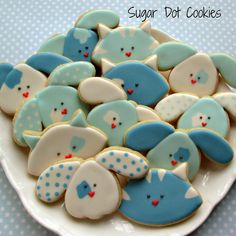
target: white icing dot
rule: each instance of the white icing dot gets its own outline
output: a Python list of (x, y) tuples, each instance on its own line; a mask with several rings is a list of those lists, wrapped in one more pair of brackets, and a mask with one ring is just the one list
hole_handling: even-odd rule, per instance
[(38, 111), (37, 113), (36, 111), (34, 114), (35, 117), (38, 117), (39, 115)]

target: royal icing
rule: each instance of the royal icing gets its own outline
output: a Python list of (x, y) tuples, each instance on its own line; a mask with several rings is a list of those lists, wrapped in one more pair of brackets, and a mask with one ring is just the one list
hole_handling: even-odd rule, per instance
[(147, 121), (145, 122), (141, 122), (137, 124), (132, 127), (125, 133), (125, 138), (124, 136), (125, 141), (125, 145), (130, 148), (141, 152), (148, 151), (153, 148), (169, 135), (173, 133), (175, 131), (174, 127), (165, 122), (159, 121)]
[(162, 120), (169, 122), (170, 122), (174, 121), (180, 117), (182, 113), (191, 107), (194, 103), (198, 101), (199, 98), (196, 96), (188, 94), (177, 93), (168, 96), (163, 99), (156, 105), (155, 110)]
[(13, 127), (13, 137), (17, 144), (23, 146), (27, 146), (23, 138), (23, 132), (27, 130), (37, 131), (41, 131), (45, 128), (52, 124), (57, 122), (69, 120), (77, 109), (82, 109), (86, 114), (88, 111), (88, 106), (80, 100), (78, 95), (77, 90), (71, 87), (61, 86), (49, 86), (44, 89), (36, 94), (34, 98), (27, 100), (14, 116)]
[(177, 167), (181, 169), (173, 172), (162, 169), (151, 169), (146, 177), (142, 179), (129, 181), (123, 192), (123, 199), (119, 211), (126, 217), (137, 223), (146, 225), (159, 226), (174, 224), (184, 220), (192, 215), (202, 204), (202, 198), (186, 179), (186, 168)]
[(51, 37), (44, 43), (43, 44), (38, 51), (39, 52), (50, 52), (65, 56), (74, 61), (91, 61), (91, 59), (92, 53), (98, 41), (98, 39), (97, 35), (94, 31), (86, 29), (78, 28), (72, 28), (66, 35), (60, 34), (54, 35), (56, 36)]
[(99, 164), (94, 160), (89, 160), (82, 164), (78, 171), (76, 172), (71, 181), (68, 189), (65, 196), (65, 206), (67, 211), (74, 217), (79, 218), (83, 218), (98, 219), (104, 216), (113, 212), (119, 207), (121, 195), (120, 191), (120, 187), (117, 180), (112, 173), (107, 170)]
[(201, 157), (199, 151), (194, 143), (189, 137), (187, 133), (176, 131), (175, 133), (171, 134), (165, 138), (155, 147), (146, 155), (150, 163), (150, 168), (161, 168), (171, 170), (175, 168), (185, 162), (189, 163), (188, 164), (188, 177), (191, 181), (195, 177), (198, 172), (200, 167)]
[[(7, 64), (0, 65), (0, 76), (1, 76), (0, 80), (2, 81), (2, 85), (0, 89), (0, 108), (5, 112), (13, 115), (16, 111), (20, 104), (24, 102), (25, 100), (30, 98), (34, 96), (37, 92), (43, 89), (46, 85), (47, 78), (40, 72), (27, 65), (22, 63), (17, 65), (13, 68), (11, 65), (7, 66)], [(8, 66), (9, 70), (6, 70)]]
[(43, 171), (38, 179), (36, 186), (36, 194), (39, 199), (45, 202), (50, 203), (56, 202), (56, 201), (60, 199), (67, 189), (72, 176), (79, 167), (80, 165), (80, 161), (74, 161), (72, 162), (64, 163), (60, 163), (52, 166)]
[(183, 91), (195, 94), (201, 97), (206, 95), (210, 95), (214, 93), (218, 84), (218, 73), (216, 68), (212, 61), (208, 55), (203, 53), (197, 53), (176, 66), (171, 72), (169, 76), (169, 82), (171, 89), (175, 92), (183, 92)]
[(206, 98), (202, 98), (185, 111), (178, 121), (177, 127), (186, 129), (193, 128), (206, 128), (211, 129), (217, 132), (223, 136), (224, 137), (226, 137), (229, 131), (230, 126), (229, 123), (229, 118), (227, 114), (224, 110), (222, 106), (212, 98), (210, 97), (204, 97)]
[(123, 142), (123, 136), (125, 131), (130, 127), (143, 119), (152, 120), (159, 120), (158, 115), (151, 109), (147, 107), (143, 106), (137, 106), (134, 102), (130, 102), (126, 100), (126, 94), (123, 89), (110, 80), (103, 78), (96, 77), (94, 78), (89, 78), (82, 81), (79, 86), (79, 93), (82, 99), (90, 104), (95, 104), (104, 103), (97, 106), (90, 111), (88, 115), (88, 123), (98, 128), (104, 132), (108, 137), (109, 141), (108, 142), (109, 146), (122, 146)]
[(75, 24), (75, 27), (79, 28), (92, 29), (96, 29), (99, 23), (105, 25), (110, 28), (114, 28), (114, 27), (118, 26), (119, 22), (119, 15), (115, 12), (111, 10), (91, 10), (81, 15), (78, 19)]
[(130, 178), (140, 178), (144, 176), (147, 172), (149, 167), (149, 164), (145, 158), (140, 154), (136, 152), (131, 152), (130, 149), (120, 147), (119, 149), (112, 148), (108, 148), (96, 156), (96, 161), (102, 165), (107, 169), (114, 171), (119, 174)]
[(232, 161), (234, 154), (233, 150), (230, 144), (223, 138), (210, 130), (205, 129), (195, 129), (197, 130), (192, 130), (189, 132), (189, 136), (196, 145), (205, 155), (207, 157), (211, 160), (217, 163), (222, 164), (227, 164)]
[(94, 66), (91, 63), (87, 62), (72, 62), (74, 63), (69, 63), (62, 66), (60, 66), (53, 71), (50, 75), (48, 79), (48, 84), (51, 85), (78, 86), (81, 80), (91, 77), (95, 76), (96, 70)]
[(98, 26), (98, 31), (100, 39), (93, 53), (93, 61), (97, 64), (101, 65), (101, 59), (103, 58), (108, 60), (114, 63), (118, 63), (123, 62), (129, 60), (143, 60), (150, 56), (154, 53), (155, 48), (160, 44), (152, 37), (151, 32), (151, 25), (148, 21), (143, 23), (138, 27), (119, 27), (113, 30), (104, 25), (100, 24)]
[(35, 133), (27, 132), (23, 134), (24, 139), (27, 144), (31, 149), (29, 156), (28, 163), (28, 172), (33, 175), (39, 176), (42, 172), (45, 169), (49, 166), (62, 160), (68, 160), (73, 157), (77, 157), (85, 159), (91, 157), (95, 155), (102, 150), (105, 146), (107, 141), (107, 137), (101, 132), (97, 129), (89, 126), (86, 121), (85, 117), (82, 111), (77, 111), (70, 122), (66, 123), (57, 124), (36, 135)]
[(234, 93), (230, 92), (226, 92), (224, 93), (220, 93), (216, 94), (213, 96), (214, 100), (218, 102), (221, 106), (225, 108), (225, 110), (231, 115), (229, 116), (236, 120), (236, 95)]
[(127, 95), (129, 100), (132, 100), (140, 104), (149, 106), (157, 103), (162, 97), (168, 93), (169, 89), (168, 84), (165, 79), (160, 73), (156, 71), (157, 57), (154, 55), (143, 62), (145, 63), (137, 62), (128, 62), (117, 65), (111, 63), (106, 60), (102, 59), (102, 66), (104, 77), (108, 78), (115, 82), (122, 87), (125, 91)]
[(195, 94), (200, 97), (210, 95), (214, 93), (218, 85), (219, 81), (219, 73), (220, 73), (225, 82), (232, 86), (232, 87), (236, 87), (235, 76), (236, 70), (235, 72), (236, 61), (235, 59), (225, 54), (218, 54), (208, 55), (204, 53), (197, 53), (197, 51), (188, 45), (183, 43), (177, 42), (169, 42), (161, 45), (157, 48), (155, 52), (158, 57), (158, 64), (160, 69), (165, 70), (173, 69), (169, 75), (169, 82), (171, 90), (175, 92), (186, 92)]
[(57, 67), (65, 64), (71, 62), (71, 60), (66, 57), (54, 53), (44, 52), (46, 53), (41, 53), (35, 54), (29, 58), (27, 59), (25, 63), (35, 69), (47, 75), (48, 75)]
[[(216, 133), (208, 129), (193, 129), (189, 131), (176, 130), (167, 123), (158, 121), (153, 121), (151, 122), (142, 122), (130, 128), (125, 135), (125, 145), (129, 148), (139, 151), (149, 151), (147, 157), (150, 162), (150, 167), (155, 168), (163, 168), (171, 170), (172, 169), (184, 162), (188, 162), (188, 177), (192, 180), (196, 175), (200, 167), (200, 155), (198, 150), (203, 152), (209, 159), (219, 164), (227, 164), (233, 159), (233, 152), (231, 147), (227, 141)], [(212, 150), (212, 145), (216, 146), (218, 147)]]
[(123, 89), (118, 86), (113, 82), (107, 79), (99, 77), (94, 77), (83, 80), (80, 84), (79, 87), (79, 92), (83, 100), (89, 103), (90, 104), (97, 104), (115, 100), (120, 99), (127, 99), (126, 93), (125, 93)]

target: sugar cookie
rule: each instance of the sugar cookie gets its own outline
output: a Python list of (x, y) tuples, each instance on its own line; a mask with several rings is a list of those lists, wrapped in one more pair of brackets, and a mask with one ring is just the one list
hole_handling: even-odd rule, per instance
[(229, 121), (229, 117), (227, 113), (234, 119), (236, 119), (236, 107), (234, 106), (236, 101), (236, 94), (228, 92), (216, 94), (212, 97), (207, 97), (199, 98), (195, 96), (187, 94), (173, 94), (167, 97), (162, 100), (156, 105), (155, 109), (157, 113), (162, 119), (166, 121), (171, 122), (179, 118), (177, 126), (179, 128), (189, 129), (192, 128), (208, 128), (213, 130), (226, 137), (229, 131), (230, 126)]
[[(195, 177), (198, 172), (200, 167), (201, 157), (199, 151), (201, 151), (209, 160), (222, 165), (230, 163), (233, 158), (234, 153), (229, 143), (225, 139), (208, 129), (176, 130), (167, 123), (158, 121), (153, 121), (151, 122), (141, 122), (130, 128), (125, 135), (125, 145), (128, 147), (141, 152), (148, 151), (147, 156), (150, 163), (150, 167), (155, 168), (162, 168), (171, 170), (177, 166), (184, 162), (188, 162), (188, 177), (191, 181)], [(217, 147), (212, 150), (212, 146)]]
[(21, 146), (27, 146), (23, 138), (23, 132), (27, 130), (36, 131), (41, 131), (45, 128), (54, 123), (69, 120), (77, 109), (81, 109), (87, 114), (88, 110), (88, 106), (80, 100), (78, 95), (77, 90), (71, 87), (61, 86), (49, 86), (44, 89), (36, 94), (34, 98), (27, 100), (16, 113), (14, 117), (13, 124), (13, 137), (17, 144)]
[(25, 63), (35, 69), (47, 75), (48, 75), (57, 67), (64, 64), (71, 62), (71, 60), (66, 57), (54, 53), (44, 52), (46, 53), (41, 53), (35, 54), (29, 58), (27, 59)]
[(10, 115), (14, 115), (17, 109), (22, 102), (32, 97), (46, 86), (47, 79), (45, 75), (29, 66), (27, 64), (21, 63), (13, 67), (12, 65), (5, 63), (0, 64), (0, 79), (1, 83), (0, 92), (0, 106), (1, 110)]
[(91, 10), (81, 15), (77, 20), (75, 24), (75, 27), (80, 28), (91, 29), (96, 30), (98, 24), (102, 24), (105, 25), (110, 28), (114, 28), (119, 25), (119, 15), (115, 12), (111, 10)]
[(146, 178), (138, 180), (130, 180), (123, 191), (123, 199), (119, 211), (130, 220), (140, 224), (152, 226), (165, 226), (175, 224), (188, 218), (202, 205), (202, 199), (200, 195), (188, 181), (187, 176), (187, 164), (183, 164), (171, 172), (163, 169), (151, 169), (147, 175)]
[(116, 65), (110, 62), (105, 59), (102, 59), (102, 66), (103, 76), (110, 79), (119, 85), (125, 90), (129, 100), (133, 100), (139, 104), (150, 106), (155, 104), (163, 97), (168, 93), (169, 89), (168, 84), (166, 80), (157, 70), (157, 58), (155, 54), (143, 62), (144, 63), (135, 61), (127, 62), (120, 64)]
[(73, 63), (68, 63), (62, 66), (57, 67), (50, 75), (48, 79), (48, 84), (51, 85), (61, 85), (78, 86), (81, 80), (87, 78), (95, 76), (96, 70), (94, 66), (91, 63), (87, 62), (71, 62)]
[(143, 60), (152, 55), (154, 51), (159, 44), (151, 35), (151, 25), (149, 21), (143, 23), (138, 27), (119, 27), (115, 29), (111, 29), (104, 25), (100, 24), (98, 26), (98, 31), (100, 40), (94, 50), (92, 58), (95, 63), (99, 65), (101, 64), (101, 59), (103, 58), (108, 60), (114, 63), (118, 63), (123, 62), (129, 60)]
[(108, 142), (109, 146), (122, 146), (123, 142), (123, 136), (125, 131), (130, 127), (143, 119), (148, 120), (159, 120), (159, 118), (155, 112), (151, 109), (147, 107), (143, 106), (137, 106), (134, 102), (126, 101), (126, 94), (121, 87), (117, 85), (109, 79), (101, 78), (89, 78), (82, 81), (79, 86), (79, 94), (83, 100), (90, 104), (104, 103), (97, 106), (90, 111), (87, 118), (88, 119), (88, 123), (98, 128), (104, 132), (108, 137), (109, 141)]
[(107, 142), (107, 138), (104, 133), (93, 127), (88, 125), (84, 114), (81, 110), (77, 110), (70, 121), (65, 123), (58, 123), (48, 127), (44, 131), (40, 133), (32, 132), (28, 131), (24, 132), (23, 137), (28, 146), (31, 148), (28, 161), (28, 172), (33, 175), (39, 176), (42, 172), (45, 169), (49, 166), (62, 160), (69, 159), (73, 157), (77, 157), (85, 159), (95, 155), (99, 152), (105, 147)]
[(232, 87), (236, 88), (236, 82), (235, 78), (236, 70), (236, 60), (233, 58), (225, 54), (214, 54), (210, 55), (203, 53), (197, 53), (197, 51), (188, 45), (178, 42), (169, 42), (161, 45), (157, 48), (155, 53), (158, 57), (158, 64), (160, 69), (166, 70), (173, 69), (169, 76), (169, 83), (172, 91), (177, 92), (184, 92), (196, 94), (196, 95), (201, 97), (213, 94), (215, 92), (219, 82), (219, 73), (225, 81), (227, 83)]
[[(38, 180), (36, 189), (37, 195), (41, 200), (48, 203), (57, 201), (64, 193), (66, 188), (65, 199), (65, 207), (69, 214), (77, 218), (101, 219), (105, 215), (110, 214), (117, 210), (120, 204), (121, 198), (121, 189), (118, 181), (115, 175), (109, 170), (111, 170), (124, 176), (133, 178), (133, 179), (142, 177), (149, 171), (148, 163), (142, 155), (126, 148), (118, 148), (114, 147), (105, 150), (94, 158), (82, 162), (76, 161), (59, 163), (48, 168), (41, 174)], [(61, 186), (66, 187), (61, 190)]]
[(46, 52), (50, 52), (65, 56), (74, 61), (89, 61), (90, 63), (91, 59), (92, 53), (98, 41), (98, 37), (96, 33), (94, 31), (86, 29), (78, 28), (72, 28), (66, 35), (62, 34), (57, 34), (51, 37), (45, 42), (42, 44), (38, 51), (38, 53)]

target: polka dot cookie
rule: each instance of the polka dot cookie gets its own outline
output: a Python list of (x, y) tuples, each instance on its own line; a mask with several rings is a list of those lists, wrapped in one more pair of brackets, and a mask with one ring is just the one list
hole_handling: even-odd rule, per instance
[(60, 163), (53, 166), (52, 166), (44, 171), (40, 176), (37, 182), (36, 189), (36, 193), (39, 199), (40, 199), (45, 202), (53, 202), (57, 201), (66, 190), (70, 181), (72, 176), (79, 167), (81, 162), (77, 161), (72, 161), (74, 162), (64, 163)]

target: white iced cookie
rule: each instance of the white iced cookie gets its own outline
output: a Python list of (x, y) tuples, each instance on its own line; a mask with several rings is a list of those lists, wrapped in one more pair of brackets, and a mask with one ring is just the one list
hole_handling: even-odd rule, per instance
[(120, 99), (127, 99), (127, 95), (123, 89), (113, 82), (111, 80), (99, 77), (93, 77), (86, 79), (80, 83), (79, 88), (79, 92), (84, 101), (88, 102), (90, 104), (97, 104)]
[(20, 104), (24, 101), (34, 96), (37, 92), (41, 90), (46, 86), (47, 80), (46, 76), (40, 72), (27, 65), (23, 63), (19, 64), (14, 67), (9, 64), (4, 63), (0, 65), (0, 107), (6, 114), (14, 115)]
[(164, 120), (170, 122), (174, 121), (178, 119), (177, 128), (183, 129), (200, 128), (204, 128), (211, 129), (217, 132), (223, 136), (223, 137), (227, 137), (230, 127), (229, 116), (236, 120), (236, 93), (225, 92), (227, 93), (218, 93), (211, 97), (207, 97), (199, 98), (195, 96), (188, 94), (183, 94), (179, 93), (173, 94), (165, 98), (156, 105), (155, 109), (158, 115)]
[(120, 187), (116, 178), (112, 173), (108, 171), (94, 160), (90, 160), (81, 165), (80, 169), (76, 172), (71, 181), (68, 189), (65, 196), (65, 205), (66, 209), (73, 217), (80, 218), (98, 219), (105, 215), (110, 214), (116, 210), (119, 206), (121, 199), (121, 192)]
[(67, 163), (59, 163), (45, 170), (40, 176), (40, 177), (37, 182), (36, 189), (37, 197), (41, 200), (45, 202), (51, 203), (56, 201), (60, 199), (65, 192), (67, 188), (72, 176), (79, 167), (80, 165), (80, 161), (78, 160), (74, 160), (76, 161), (71, 161)]
[(172, 69), (169, 76), (169, 81), (170, 87), (173, 92), (182, 92), (191, 93), (196, 95), (200, 97), (211, 95), (215, 92), (218, 86), (220, 77), (221, 76), (224, 82), (235, 88), (236, 86), (235, 74), (236, 72), (236, 60), (232, 57), (222, 53), (217, 53), (210, 55), (203, 53), (198, 53), (195, 49), (188, 45), (183, 43), (177, 42), (168, 42), (162, 44), (156, 49), (155, 53), (158, 57), (158, 65), (160, 69), (165, 71)]
[(99, 152), (106, 146), (107, 138), (104, 133), (93, 127), (88, 125), (85, 118), (84, 113), (80, 110), (73, 116), (72, 120), (66, 123), (58, 123), (57, 125), (53, 125), (48, 128), (41, 133), (29, 132), (24, 132), (24, 138), (27, 144), (30, 146), (31, 150), (28, 161), (28, 172), (33, 175), (38, 176), (49, 166), (62, 160), (69, 159), (73, 157), (87, 158), (95, 155)]
[[(76, 218), (82, 219), (84, 218), (95, 219), (99, 219), (108, 214), (115, 212), (118, 208), (122, 199), (121, 188), (115, 173), (134, 179), (143, 177), (149, 171), (149, 163), (142, 155), (127, 148), (113, 147), (105, 150), (93, 158), (86, 160), (81, 163), (81, 160), (75, 160), (57, 164), (47, 168), (41, 175), (38, 180), (36, 189), (38, 198), (45, 202), (49, 203), (57, 201), (65, 193), (65, 207), (69, 214)], [(61, 189), (57, 189), (60, 185)], [(61, 182), (56, 182), (58, 180)]]

